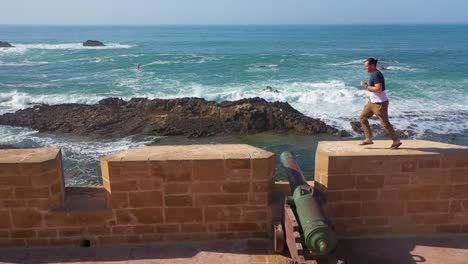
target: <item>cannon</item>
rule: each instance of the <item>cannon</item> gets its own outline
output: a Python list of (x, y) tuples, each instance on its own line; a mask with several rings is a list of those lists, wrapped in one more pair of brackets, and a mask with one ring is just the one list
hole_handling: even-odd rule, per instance
[(279, 253), (283, 252), (286, 243), (292, 259), (288, 263), (306, 263), (306, 258), (310, 258), (322, 260), (326, 259), (329, 264), (346, 263), (335, 258), (333, 254), (336, 248), (337, 242), (335, 233), (333, 227), (325, 217), (314, 194), (314, 190), (307, 182), (302, 172), (296, 162), (292, 153), (288, 152), (283, 152), (280, 156), (281, 165), (285, 168), (291, 190), (292, 196), (286, 197), (284, 205), (284, 230), (282, 223), (275, 223), (274, 228), (274, 248), (275, 252)]

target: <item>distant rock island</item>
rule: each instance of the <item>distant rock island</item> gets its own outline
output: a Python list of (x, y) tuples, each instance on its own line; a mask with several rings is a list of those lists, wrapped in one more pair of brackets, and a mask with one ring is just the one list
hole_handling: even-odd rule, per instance
[(105, 46), (105, 44), (99, 41), (95, 40), (88, 40), (85, 42), (83, 42), (83, 46), (88, 46), (92, 47), (101, 46)]
[(334, 128), (317, 119), (311, 118), (304, 115), (285, 102), (269, 102), (260, 98), (253, 98), (234, 101), (226, 101), (219, 103), (198, 98), (158, 99), (134, 98), (128, 101), (117, 98), (106, 98), (93, 105), (79, 104), (39, 105), (12, 113), (0, 114), (0, 125), (6, 125), (33, 128), (41, 132), (63, 133), (107, 139), (123, 137), (133, 135), (182, 135), (190, 137), (204, 137), (222, 134), (240, 134), (270, 131), (286, 132), (291, 130), (304, 135), (323, 133), (345, 136), (350, 136), (348, 132)]
[(11, 47), (15, 47), (12, 45), (8, 42), (4, 42), (0, 41), (0, 47), (4, 47), (8, 48)]

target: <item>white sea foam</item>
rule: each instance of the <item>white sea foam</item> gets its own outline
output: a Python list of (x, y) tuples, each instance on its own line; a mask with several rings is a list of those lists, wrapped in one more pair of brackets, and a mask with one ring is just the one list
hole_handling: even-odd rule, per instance
[[(35, 95), (14, 91), (0, 94), (0, 112), (9, 112), (28, 107), (35, 103), (57, 104), (62, 103), (80, 103), (93, 104), (106, 97), (115, 96), (128, 100), (133, 97), (159, 98), (168, 99), (183, 97), (199, 97), (219, 102), (227, 100), (232, 101), (245, 98), (260, 97), (264, 98), (268, 101), (278, 101), (287, 102), (299, 111), (313, 118), (319, 118), (328, 123), (342, 129), (351, 130), (350, 121), (357, 121), (360, 113), (368, 98), (367, 93), (362, 89), (351, 86), (340, 80), (331, 80), (300, 82), (287, 82), (281, 81), (242, 83), (225, 85), (220, 88), (218, 85), (205, 85), (198, 83), (184, 83), (177, 80), (161, 79), (151, 76), (146, 72), (136, 72), (136, 76), (117, 79), (116, 84), (117, 89), (110, 91), (105, 95), (63, 94)], [(389, 111), (392, 123), (399, 129), (411, 129), (418, 135), (423, 135), (428, 129), (435, 133), (459, 133), (467, 129), (466, 117), (468, 116), (468, 94), (456, 89), (452, 91), (437, 89), (427, 89), (428, 85), (435, 88), (439, 84), (430, 84), (422, 82), (412, 82), (412, 87), (408, 88), (421, 95), (415, 98), (407, 98), (401, 91), (396, 93), (389, 89), (388, 94), (391, 102)], [(265, 90), (265, 86), (270, 86), (279, 93)], [(455, 103), (453, 97), (460, 98)]]
[(0, 53), (23, 53), (31, 49), (59, 50), (75, 50), (98, 49), (126, 49), (134, 47), (133, 45), (122, 44), (116, 43), (105, 43), (106, 46), (98, 47), (89, 47), (85, 46), (81, 43), (71, 43), (53, 44), (43, 43), (29, 44), (11, 43), (15, 47), (9, 48), (0, 48)]
[(334, 66), (344, 66), (355, 65), (359, 65), (364, 63), (365, 59), (356, 59), (358, 60), (354, 60), (345, 62), (334, 63), (330, 63), (327, 65)]
[(50, 62), (44, 61), (36, 61), (22, 60), (24, 61), (14, 62), (8, 62), (0, 61), (0, 66), (31, 66), (47, 64)]
[(50, 105), (65, 103), (71, 103), (92, 104), (96, 103), (100, 100), (105, 98), (105, 96), (101, 96), (78, 94), (43, 94), (37, 95), (20, 92), (13, 90), (14, 91), (0, 93), (0, 113), (11, 112), (22, 109), (30, 107), (35, 104), (52, 104)]
[(416, 68), (411, 67), (407, 66), (387, 66), (385, 67), (384, 65), (384, 69), (386, 70), (397, 71), (412, 71), (410, 72), (418, 71), (418, 69)]

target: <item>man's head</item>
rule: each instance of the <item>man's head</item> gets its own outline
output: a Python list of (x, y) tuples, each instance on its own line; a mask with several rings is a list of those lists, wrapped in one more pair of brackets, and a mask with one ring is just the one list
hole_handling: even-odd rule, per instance
[(375, 71), (377, 67), (377, 64), (378, 60), (374, 58), (368, 58), (365, 62), (365, 68), (367, 71), (367, 72), (371, 73)]

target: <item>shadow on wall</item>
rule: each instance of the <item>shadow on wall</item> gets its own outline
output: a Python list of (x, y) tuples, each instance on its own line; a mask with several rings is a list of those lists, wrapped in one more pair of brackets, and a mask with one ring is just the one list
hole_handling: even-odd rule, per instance
[(270, 241), (266, 240), (238, 240), (236, 241), (197, 241), (175, 242), (161, 242), (144, 244), (101, 246), (87, 248), (69, 247), (28, 248), (0, 249), (0, 262), (31, 263), (42, 263), (104, 261), (114, 261), (145, 260), (152, 264), (154, 260), (160, 260), (156, 263), (173, 263), (174, 259), (178, 259), (178, 263), (250, 263), (251, 255), (259, 256), (272, 255), (272, 246)]

